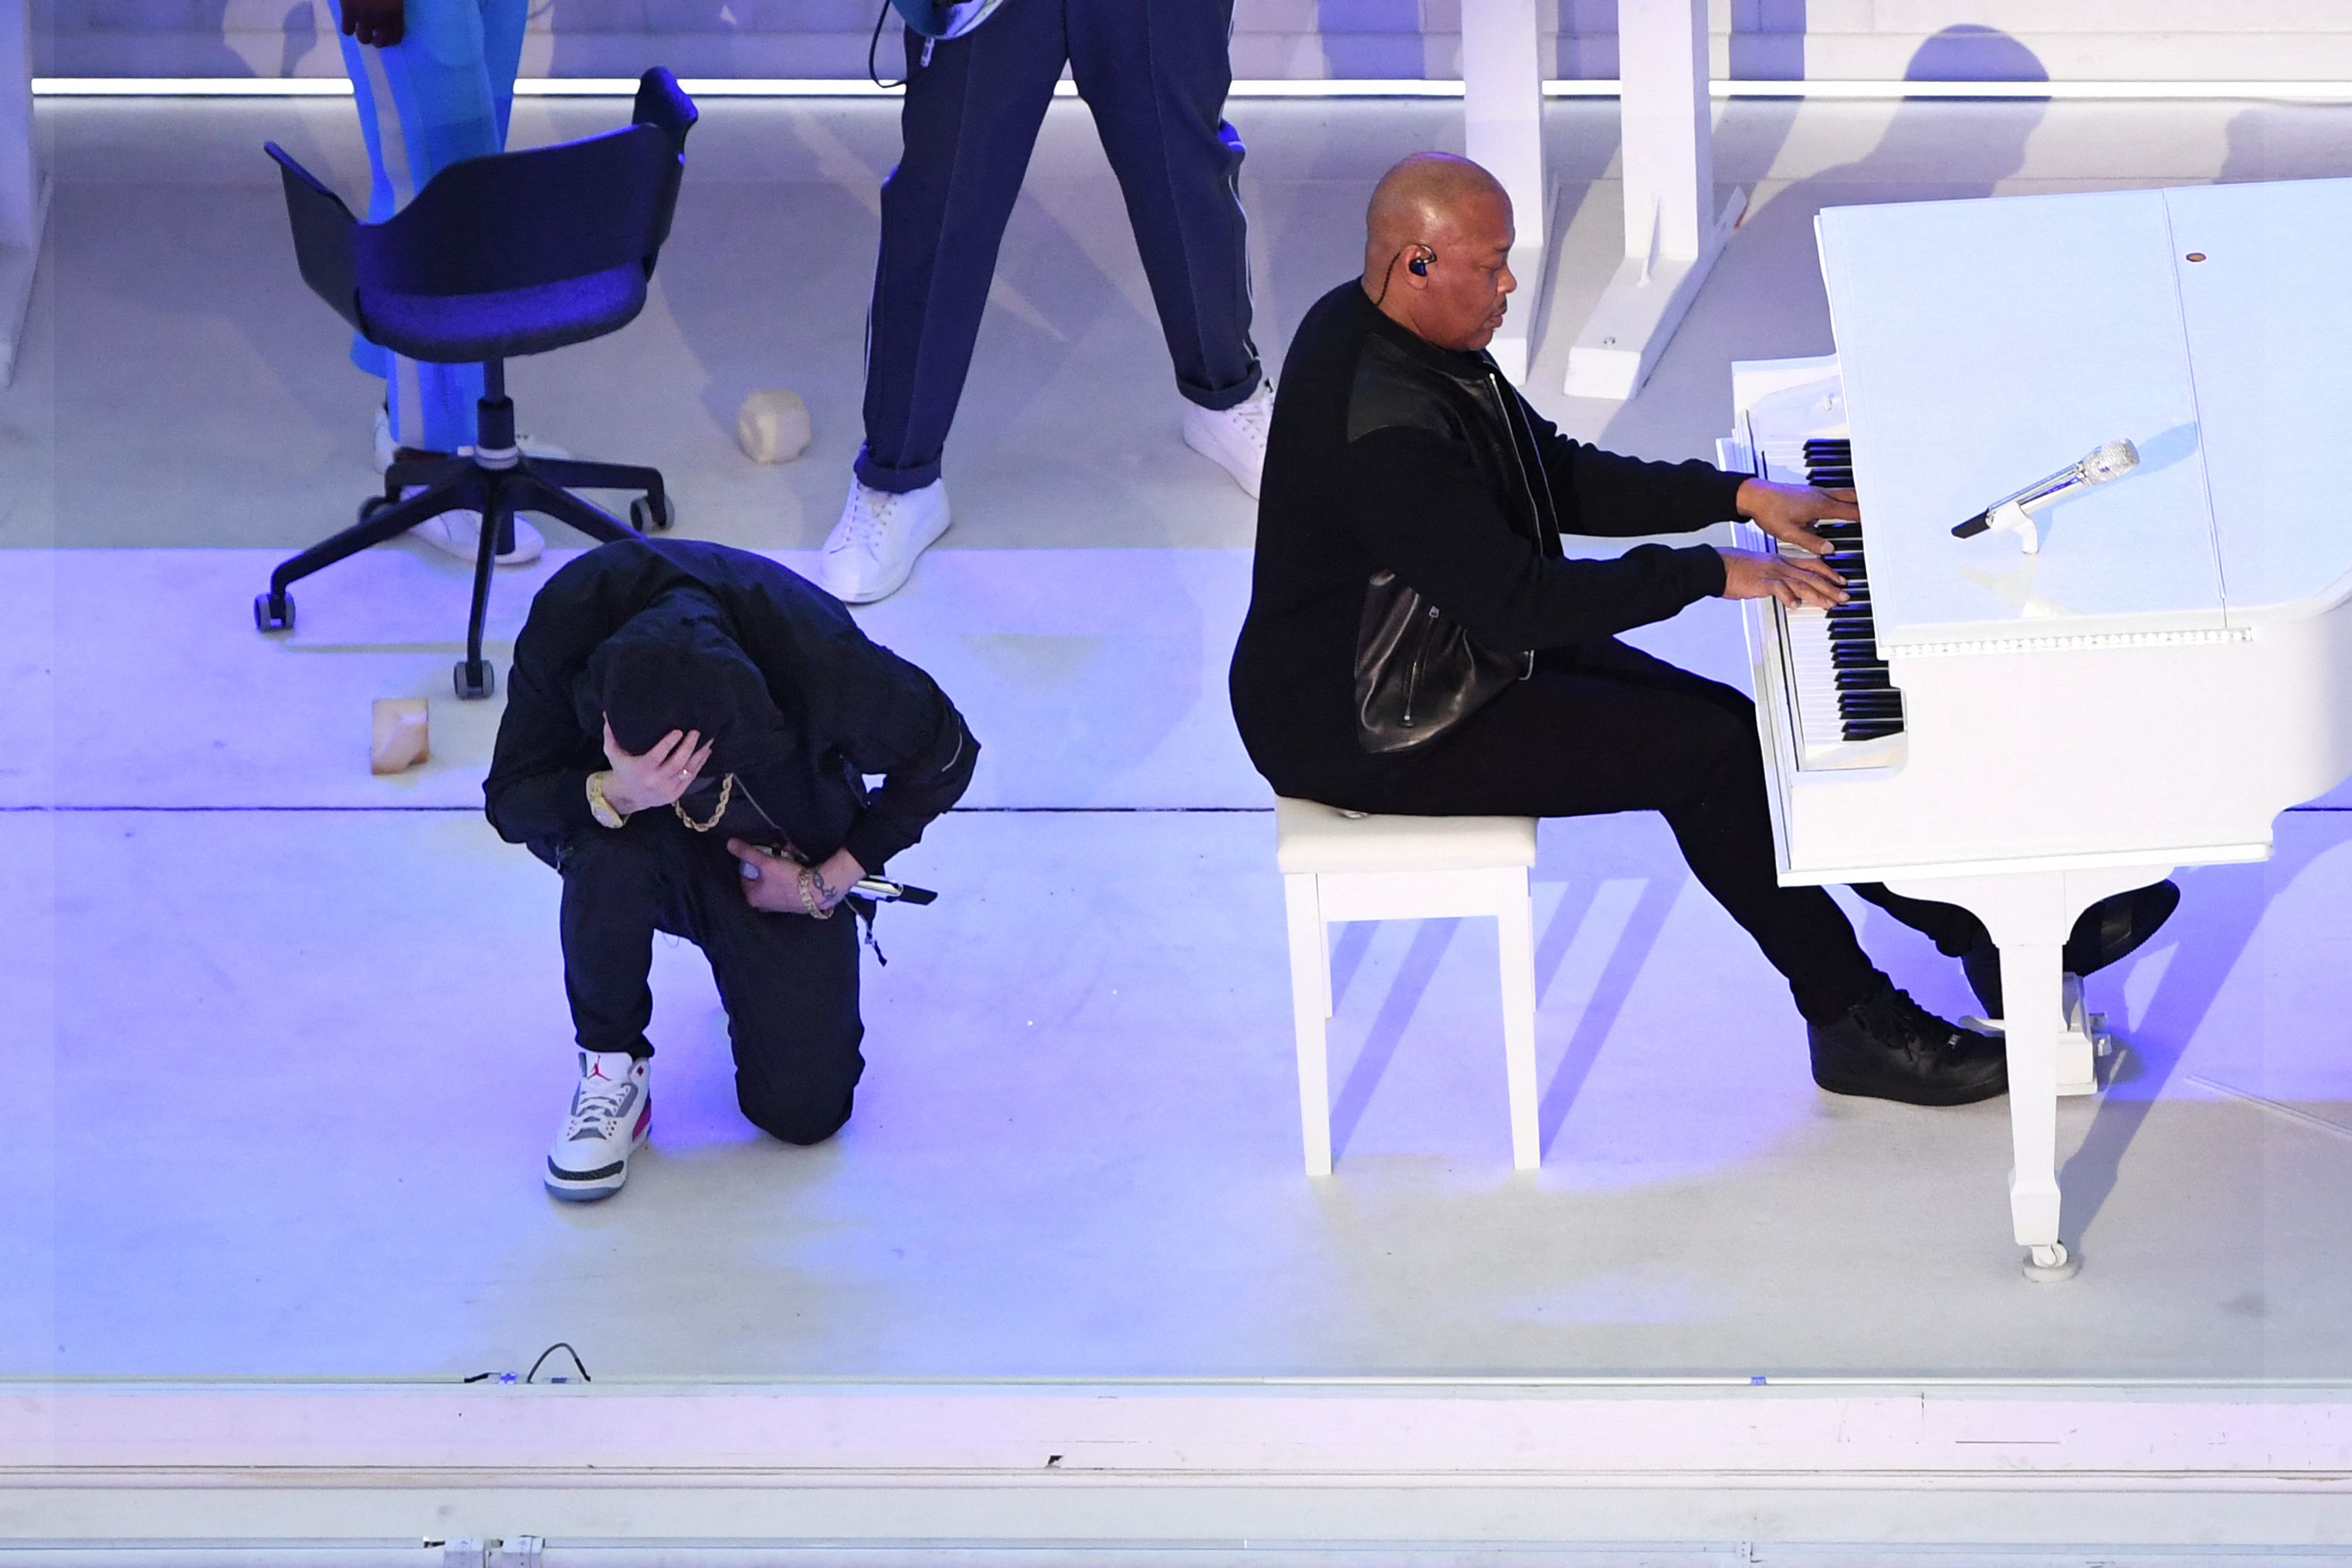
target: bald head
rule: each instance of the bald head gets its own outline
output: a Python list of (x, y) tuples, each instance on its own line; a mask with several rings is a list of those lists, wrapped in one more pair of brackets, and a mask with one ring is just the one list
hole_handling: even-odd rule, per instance
[(1499, 182), (1483, 167), (1465, 158), (1439, 152), (1423, 152), (1408, 156), (1394, 165), (1376, 185), (1366, 211), (1367, 276), (1374, 275), (1399, 249), (1458, 225), (1470, 208), (1499, 203), (1507, 210), (1508, 199)]
[(1501, 322), (1506, 298), (1517, 285), (1507, 264), (1515, 235), (1510, 201), (1497, 179), (1467, 158), (1426, 152), (1406, 157), (1380, 180), (1367, 206), (1363, 287), (1381, 311), (1431, 342), (1456, 350), (1482, 349)]

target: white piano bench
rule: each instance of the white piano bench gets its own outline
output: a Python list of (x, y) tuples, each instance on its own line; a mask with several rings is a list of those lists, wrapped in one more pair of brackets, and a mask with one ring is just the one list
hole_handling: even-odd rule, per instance
[(1327, 926), (1334, 922), (1490, 916), (1497, 920), (1506, 1068), (1514, 1169), (1533, 1170), (1539, 1163), (1534, 1028), (1536, 1009), (1533, 925), (1528, 874), (1537, 857), (1537, 823), (1533, 818), (1364, 815), (1299, 799), (1282, 798), (1276, 803), (1276, 862), (1285, 877), (1290, 967), (1306, 1167), (1310, 1176), (1328, 1175), (1332, 1164), (1326, 1025), (1333, 1011)]

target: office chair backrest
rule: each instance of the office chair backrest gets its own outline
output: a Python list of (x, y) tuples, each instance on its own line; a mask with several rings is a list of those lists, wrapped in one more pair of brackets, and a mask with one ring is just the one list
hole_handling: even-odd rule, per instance
[(356, 258), (359, 290), (427, 296), (478, 294), (542, 287), (639, 263), (650, 273), (674, 206), (681, 164), (670, 136), (656, 126), (638, 125), (569, 143), (464, 160), (440, 170), (408, 205), (384, 222), (359, 229)]
[(274, 141), (265, 143), (265, 151), (279, 165), (299, 269), (305, 283), (352, 327), (364, 331), (357, 298), (356, 234), (359, 225), (345, 204)]
[(362, 289), (412, 296), (474, 295), (563, 283), (636, 265), (649, 277), (669, 229), (681, 176), (684, 143), (699, 113), (668, 70), (656, 67), (641, 78), (629, 129), (555, 146), (467, 160), (440, 171), (408, 206), (380, 225), (361, 224), (341, 200), (273, 141), (265, 150), (278, 163), (302, 277), (349, 323), (366, 336)]
[(698, 109), (682, 89), (674, 75), (662, 67), (646, 71), (634, 99), (633, 124), (654, 124), (669, 134), (681, 159), (688, 134), (698, 120)]
[[(673, 74), (665, 68), (655, 68), (645, 72), (634, 101), (633, 124), (656, 126), (670, 137), (682, 166), (686, 138), (698, 120), (698, 109), (682, 89)], [(666, 242), (675, 203), (675, 186), (670, 204), (662, 213), (656, 244)]]

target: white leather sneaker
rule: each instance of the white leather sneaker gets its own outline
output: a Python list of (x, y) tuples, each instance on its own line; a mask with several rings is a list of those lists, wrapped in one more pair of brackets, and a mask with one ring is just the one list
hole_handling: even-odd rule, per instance
[(842, 515), (825, 542), (817, 565), (817, 581), (845, 603), (867, 603), (886, 598), (906, 582), (919, 554), (947, 531), (951, 520), (943, 478), (911, 492), (895, 493), (875, 489), (854, 479)]
[(1258, 498), (1274, 398), (1272, 381), (1264, 379), (1244, 401), (1223, 411), (1210, 411), (1186, 401), (1181, 433), (1186, 444), (1222, 465), (1252, 500)]
[[(410, 530), (415, 536), (470, 564), (476, 559), (482, 521), (480, 512), (461, 508), (442, 513)], [(523, 566), (538, 559), (543, 550), (543, 538), (538, 530), (518, 515), (513, 521), (513, 547), (494, 558), (499, 567)], [(412, 486), (404, 494), (411, 496), (419, 492)]]
[[(381, 475), (396, 460), (398, 446), (391, 433), (387, 408), (380, 405), (374, 415), (373, 440), (374, 469)], [(525, 456), (546, 460), (562, 460), (572, 456), (568, 450), (527, 434), (518, 434), (517, 447)], [(469, 454), (473, 449), (469, 445), (459, 448), (460, 455)]]
[(544, 1185), (552, 1197), (568, 1201), (591, 1201), (609, 1197), (625, 1184), (630, 1155), (646, 1141), (650, 1123), (649, 1061), (622, 1052), (580, 1053), (581, 1074), (565, 1122), (549, 1155)]

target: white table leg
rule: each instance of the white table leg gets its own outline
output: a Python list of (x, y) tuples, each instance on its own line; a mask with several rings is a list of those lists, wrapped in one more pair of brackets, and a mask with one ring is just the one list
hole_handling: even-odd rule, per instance
[(1565, 390), (1570, 395), (1626, 400), (1635, 394), (1654, 366), (1746, 207), (1745, 193), (1736, 192), (1718, 211), (1714, 201), (1706, 0), (1618, 0), (1625, 251), (1617, 271), (1570, 350)]
[(1465, 92), (1465, 144), (1466, 155), (1496, 175), (1510, 196), (1517, 232), (1508, 263), (1519, 284), (1505, 322), (1487, 350), (1513, 382), (1524, 382), (1544, 287), (1549, 217), (1542, 139), (1540, 32), (1536, 0), (1472, 0), (1462, 6), (1462, 64)]
[(31, 85), (32, 55), (28, 0), (0, 0), (0, 388), (11, 381), (20, 348), (47, 207), (48, 189), (34, 151)]
[(1305, 1167), (1309, 1176), (1328, 1175), (1332, 1166), (1327, 1032), (1328, 1012), (1328, 940), (1314, 875), (1292, 874), (1285, 877), (1289, 956)]

